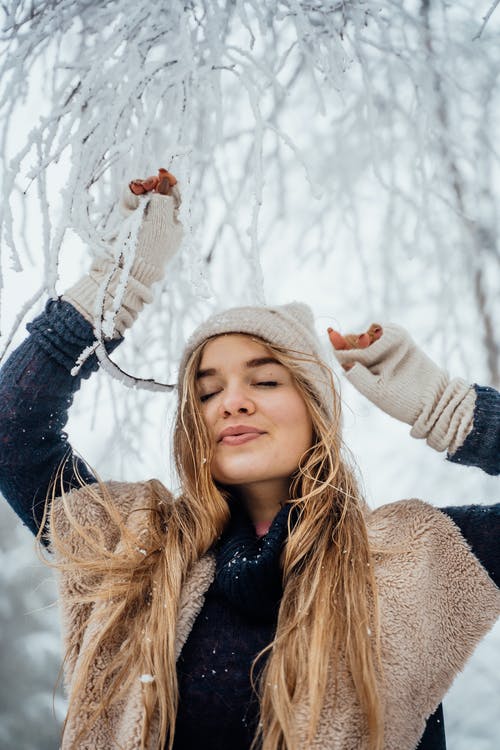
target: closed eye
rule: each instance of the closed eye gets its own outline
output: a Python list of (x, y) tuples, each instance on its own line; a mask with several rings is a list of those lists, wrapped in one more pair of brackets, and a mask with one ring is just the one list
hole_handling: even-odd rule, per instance
[(208, 401), (212, 396), (216, 395), (217, 392), (213, 392), (213, 393), (204, 394), (200, 396), (200, 400), (202, 403)]
[[(280, 384), (276, 381), (260, 381), (255, 384), (255, 386), (260, 386), (272, 388), (277, 386)], [(221, 391), (217, 391), (210, 393), (204, 394), (200, 396), (200, 401), (203, 403), (207, 401)]]

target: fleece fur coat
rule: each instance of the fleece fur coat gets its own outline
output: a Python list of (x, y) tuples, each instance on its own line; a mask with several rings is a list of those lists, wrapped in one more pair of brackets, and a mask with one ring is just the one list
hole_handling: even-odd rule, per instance
[[(481, 639), (500, 616), (500, 591), (473, 554), (453, 521), (435, 508), (419, 500), (403, 500), (369, 512), (366, 519), (371, 542), (381, 553), (376, 556), (376, 576), (379, 594), (382, 654), (385, 679), (385, 750), (414, 750), (424, 730), (427, 717), (434, 711)], [(141, 745), (143, 714), (141, 696), (142, 684), (138, 675), (134, 687), (110, 713), (110, 720), (97, 722), (83, 741), (75, 742), (79, 727), (78, 717), (68, 721), (61, 750), (137, 750)], [(367, 747), (362, 718), (350, 676), (344, 671), (338, 682), (337, 701), (333, 709), (333, 678), (322, 712), (317, 734), (310, 750), (362, 750)], [(79, 591), (76, 575), (60, 570), (59, 580), (63, 633), (66, 643), (77, 631), (81, 632), (79, 653), (73, 653), (66, 664), (65, 681), (69, 693), (83, 652), (100, 626), (98, 606), (76, 604), (73, 597)], [(193, 567), (184, 585), (177, 626), (176, 652), (178, 656), (202, 607), (205, 593), (213, 580), (215, 569), (215, 557), (209, 552)], [(107, 486), (124, 518), (136, 527), (143, 509), (157, 502), (149, 483), (111, 483)], [(78, 521), (91, 529), (101, 528), (110, 550), (119, 542), (115, 531), (87, 489), (83, 488), (68, 494), (67, 502)], [(69, 532), (63, 502), (56, 500), (54, 517), (59, 533)], [(100, 654), (93, 668), (94, 676), (105, 667), (113, 650), (121, 648), (119, 641)], [(84, 712), (93, 706), (95, 698), (92, 675), (85, 688)], [(308, 707), (303, 704), (297, 715), (299, 736), (306, 730)], [(148, 743), (150, 749), (158, 740), (158, 722), (153, 720)]]

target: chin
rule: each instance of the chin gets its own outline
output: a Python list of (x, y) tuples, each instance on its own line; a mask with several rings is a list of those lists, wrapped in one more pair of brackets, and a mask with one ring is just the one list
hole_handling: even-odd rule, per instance
[(270, 477), (266, 476), (262, 476), (253, 472), (250, 476), (248, 473), (214, 472), (212, 476), (215, 482), (221, 485), (228, 486), (248, 485), (257, 482), (264, 481)]
[(218, 465), (212, 467), (212, 476), (215, 482), (227, 486), (239, 486), (270, 482), (270, 483), (289, 481), (296, 468), (283, 467), (283, 471), (277, 471), (276, 465), (255, 466), (249, 467), (247, 460), (243, 465)]
[(275, 478), (269, 471), (261, 470), (253, 466), (250, 470), (247, 464), (246, 466), (237, 466), (233, 467), (227, 466), (217, 466), (212, 469), (212, 474), (214, 481), (224, 485), (241, 485), (264, 481)]

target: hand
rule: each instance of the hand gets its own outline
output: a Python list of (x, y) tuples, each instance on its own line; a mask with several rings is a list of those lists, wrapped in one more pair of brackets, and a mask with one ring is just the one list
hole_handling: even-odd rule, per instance
[(163, 168), (159, 168), (157, 176), (150, 176), (144, 179), (135, 179), (129, 182), (127, 187), (124, 189), (121, 200), (121, 208), (124, 214), (127, 215), (138, 207), (139, 203), (139, 196), (148, 193), (154, 193), (173, 197), (175, 210), (179, 208), (181, 201), (177, 180), (175, 176), (170, 172)]
[(182, 235), (182, 226), (178, 219), (178, 210), (181, 200), (176, 177), (165, 169), (159, 168), (158, 175), (130, 181), (125, 187), (122, 195), (121, 206), (128, 217), (139, 206), (140, 196), (147, 195), (149, 202), (145, 209), (143, 222), (139, 233), (134, 264), (130, 273), (136, 280), (148, 286), (163, 278), (166, 263), (177, 251)]
[(348, 379), (361, 393), (387, 413), (406, 423), (413, 425), (421, 413), (425, 403), (430, 399), (432, 401), (437, 391), (441, 391), (446, 387), (448, 376), (418, 348), (408, 333), (401, 327), (389, 324), (384, 329), (378, 324), (373, 324), (367, 332), (358, 336), (354, 335), (342, 336), (332, 329), (328, 331), (330, 339), (335, 349), (334, 353), (341, 366), (346, 370)]
[[(335, 350), (342, 351), (353, 349), (362, 349), (366, 348), (381, 337), (383, 333), (382, 327), (378, 323), (373, 323), (365, 333), (359, 334), (347, 334), (343, 336), (332, 328), (328, 328), (328, 332), (330, 340)], [(341, 365), (346, 372), (354, 366), (354, 362), (351, 363), (345, 362)]]
[[(120, 206), (127, 219), (133, 221), (131, 214), (139, 206), (141, 194), (152, 193), (145, 208), (137, 240), (135, 255), (120, 306), (114, 317), (114, 335), (123, 335), (124, 331), (132, 325), (145, 303), (153, 301), (151, 286), (163, 278), (166, 264), (176, 254), (182, 239), (183, 228), (177, 216), (180, 196), (176, 178), (165, 169), (159, 169), (157, 176), (131, 181), (123, 191)], [(102, 255), (95, 258), (88, 274), (67, 291), (63, 298), (73, 304), (92, 325), (96, 316), (95, 304), (98, 292), (104, 279), (109, 277), (103, 308), (104, 313), (108, 312), (113, 306), (116, 293), (120, 288), (122, 273), (115, 260), (107, 255)]]
[(343, 336), (332, 329), (328, 329), (329, 338), (334, 348), (335, 357), (346, 371), (346, 376), (359, 392), (388, 414), (412, 426), (411, 435), (418, 438), (426, 438), (429, 445), (439, 451), (448, 450), (453, 453), (463, 442), (472, 425), (475, 391), (464, 381), (458, 378), (451, 380), (445, 371), (440, 368), (418, 347), (405, 329), (390, 323), (383, 327), (374, 323), (365, 334)]
[(177, 184), (177, 180), (174, 175), (163, 168), (159, 168), (158, 172), (158, 176), (150, 176), (144, 180), (140, 179), (132, 180), (129, 184), (129, 188), (136, 196), (151, 191), (167, 195), (171, 194), (171, 189)]

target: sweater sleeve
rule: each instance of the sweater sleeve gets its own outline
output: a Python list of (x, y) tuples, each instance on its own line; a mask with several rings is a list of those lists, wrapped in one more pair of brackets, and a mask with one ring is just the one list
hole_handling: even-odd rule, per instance
[[(58, 470), (62, 466), (62, 485), (65, 491), (79, 486), (78, 475), (87, 483), (96, 482), (95, 478), (86, 463), (74, 453), (63, 429), (67, 422), (69, 408), (83, 379), (87, 379), (99, 366), (96, 354), (90, 355), (75, 377), (70, 373), (79, 355), (95, 341), (92, 327), (70, 303), (59, 300), (48, 300), (44, 311), (27, 326), (30, 335), (10, 356), (0, 371), (0, 408), (2, 416), (0, 424), (0, 491), (26, 526), (36, 535), (42, 520), (47, 493)], [(109, 352), (118, 345), (122, 339), (113, 339), (105, 346)]]
[(473, 420), (473, 427), (462, 445), (451, 455), (447, 456), (448, 460), (466, 465), (479, 467), (489, 474), (494, 475), (500, 474), (500, 393), (493, 388), (475, 385), (476, 397)]
[(474, 505), (442, 507), (438, 509), (451, 518), (459, 528), (463, 536), (470, 546), (472, 551), (481, 563), (497, 586), (500, 586), (500, 503), (492, 505)]

